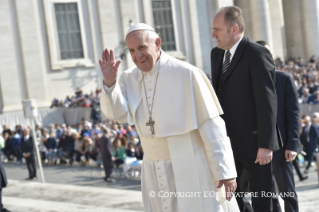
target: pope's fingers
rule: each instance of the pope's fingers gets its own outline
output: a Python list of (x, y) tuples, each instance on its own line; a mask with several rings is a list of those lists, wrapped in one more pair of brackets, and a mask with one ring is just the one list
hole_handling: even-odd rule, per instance
[(110, 60), (110, 56), (109, 52), (107, 48), (106, 47), (104, 52), (105, 56), (105, 60), (108, 61)]
[(110, 50), (110, 60), (114, 60), (114, 55), (113, 50)]
[(101, 69), (102, 71), (102, 60), (100, 58), (99, 63)]
[(114, 66), (115, 69), (118, 69), (119, 65), (121, 64), (121, 60), (118, 60)]
[(106, 50), (105, 48), (102, 52), (102, 56), (101, 60), (104, 61), (106, 60), (105, 52)]

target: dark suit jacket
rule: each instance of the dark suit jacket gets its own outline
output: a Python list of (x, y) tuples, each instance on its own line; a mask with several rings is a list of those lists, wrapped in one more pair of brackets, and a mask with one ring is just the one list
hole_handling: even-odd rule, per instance
[(268, 50), (262, 46), (254, 42), (250, 41), (247, 37), (243, 37), (237, 48), (226, 73), (224, 73), (221, 81), (219, 78), (221, 74), (224, 52), (224, 50), (216, 48), (212, 49), (211, 53), (212, 83), (224, 112), (222, 117), (225, 121), (228, 134), (230, 138), (234, 154), (235, 160), (247, 160), (256, 158), (257, 154), (258, 148), (265, 148), (275, 150), (279, 150), (279, 144), (276, 129), (277, 101), (275, 89), (275, 69), (272, 56)]
[(102, 159), (104, 165), (110, 166), (113, 163), (111, 159), (113, 156), (113, 147), (111, 142), (107, 136), (105, 135), (103, 135), (99, 140), (100, 147), (101, 151), (101, 155)]
[(26, 141), (23, 136), (21, 140), (21, 144), (20, 148), (23, 154), (24, 153), (28, 153), (28, 152), (32, 155), (34, 155), (34, 150), (33, 139), (30, 135), (29, 137)]
[[(6, 187), (7, 183), (7, 179), (5, 170), (2, 163), (2, 160), (0, 159), (0, 178), (1, 176), (0, 184), (1, 182), (0, 186), (0, 190), (1, 189), (5, 187)], [(1, 159), (1, 150), (0, 152), (0, 157)]]
[(305, 132), (305, 128), (307, 127), (303, 127), (302, 132), (300, 136), (300, 139), (303, 145), (307, 148), (313, 149), (317, 148), (317, 146), (319, 142), (319, 137), (315, 126), (311, 125), (309, 131), (309, 142), (307, 138), (307, 133)]
[(273, 153), (273, 159), (277, 161), (286, 161), (285, 154), (285, 150), (289, 150), (297, 152), (301, 152), (301, 146), (299, 136), (299, 106), (296, 87), (293, 78), (288, 74), (284, 72), (280, 71), (276, 71), (276, 82), (275, 86), (277, 94), (277, 122), (281, 135), (284, 146), (278, 150)]

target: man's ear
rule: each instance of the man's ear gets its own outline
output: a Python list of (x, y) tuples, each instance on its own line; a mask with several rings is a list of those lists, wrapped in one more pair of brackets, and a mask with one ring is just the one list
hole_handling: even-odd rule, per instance
[(239, 28), (237, 24), (234, 24), (232, 27), (232, 32), (234, 35), (239, 33)]
[(156, 46), (156, 50), (159, 51), (160, 51), (161, 47), (161, 39), (159, 38), (157, 38), (155, 42)]

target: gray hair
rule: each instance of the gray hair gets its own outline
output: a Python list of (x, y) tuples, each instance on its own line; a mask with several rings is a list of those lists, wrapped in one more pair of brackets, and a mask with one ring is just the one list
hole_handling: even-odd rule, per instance
[(147, 41), (154, 42), (155, 42), (158, 37), (159, 39), (159, 35), (155, 32), (150, 30), (144, 30), (144, 33), (145, 31)]
[(239, 30), (240, 34), (242, 31), (243, 33), (245, 29), (245, 25), (243, 16), (241, 8), (240, 8), (236, 6), (228, 6), (220, 8), (219, 12), (224, 11), (225, 11), (224, 20), (225, 23), (230, 27), (236, 24), (238, 25)]

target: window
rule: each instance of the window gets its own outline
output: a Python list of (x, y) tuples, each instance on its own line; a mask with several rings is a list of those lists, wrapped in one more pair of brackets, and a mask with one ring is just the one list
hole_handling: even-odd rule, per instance
[(55, 8), (56, 21), (57, 25), (58, 37), (60, 50), (60, 54), (61, 60), (77, 58), (84, 58), (82, 44), (81, 33), (78, 14), (78, 10), (77, 3), (58, 3), (54, 4)]
[(153, 19), (156, 32), (158, 32), (161, 38), (162, 42), (161, 46), (164, 51), (175, 51), (176, 49), (175, 36), (174, 31), (174, 27), (172, 15), (171, 2), (170, 0), (152, 0)]
[(94, 60), (94, 56), (92, 47), (92, 41), (86, 38), (92, 32), (89, 25), (84, 20), (90, 19), (89, 14), (82, 5), (84, 1), (80, 0), (47, 0), (43, 2), (45, 11), (46, 23), (50, 55), (51, 65), (52, 70), (61, 70), (66, 68), (85, 67), (95, 67)]

